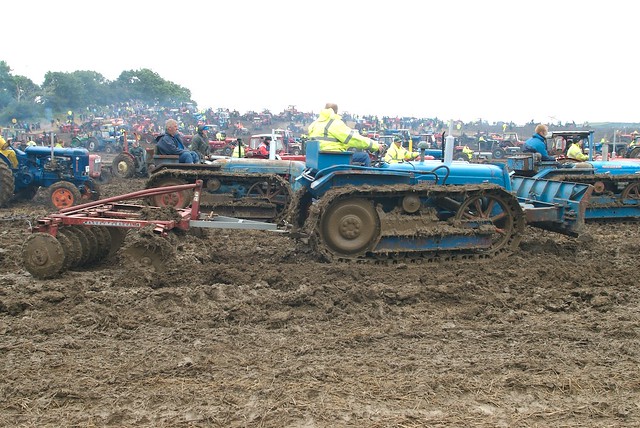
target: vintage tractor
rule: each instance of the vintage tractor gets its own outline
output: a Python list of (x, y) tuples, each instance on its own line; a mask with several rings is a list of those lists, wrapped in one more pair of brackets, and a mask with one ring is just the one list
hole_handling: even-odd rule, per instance
[(116, 155), (112, 161), (111, 166), (111, 174), (116, 177), (121, 178), (130, 178), (135, 176), (142, 177), (147, 177), (150, 166), (149, 161), (154, 156), (154, 149), (148, 149), (141, 146), (134, 147), (130, 144), (134, 141), (127, 140), (127, 133), (123, 133), (123, 142), (121, 152)]
[(101, 161), (100, 156), (89, 153), (86, 149), (76, 148), (56, 148), (33, 146), (22, 150), (14, 148), (19, 165), (14, 169), (6, 157), (0, 154), (0, 206), (8, 202), (13, 198), (18, 199), (32, 199), (36, 194), (39, 188), (47, 188), (48, 194), (48, 200), (51, 206), (58, 209), (78, 204), (82, 201), (96, 200), (100, 198), (100, 191), (96, 179), (100, 177), (101, 169)]
[[(586, 219), (603, 220), (617, 218), (640, 218), (640, 162), (631, 159), (619, 158), (611, 160), (593, 160), (593, 131), (554, 131), (547, 141), (557, 138), (563, 138), (568, 141), (583, 140), (583, 147), (590, 147), (589, 160), (582, 162), (566, 158), (559, 158), (555, 161), (539, 161), (533, 153), (525, 153), (508, 158), (507, 165), (517, 176), (539, 178), (548, 180), (577, 182), (593, 186), (593, 192), (586, 210)], [(536, 198), (536, 193), (526, 195), (531, 198)]]

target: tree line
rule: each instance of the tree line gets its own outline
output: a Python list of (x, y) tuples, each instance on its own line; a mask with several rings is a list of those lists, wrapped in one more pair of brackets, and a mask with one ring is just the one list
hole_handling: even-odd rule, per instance
[(38, 85), (26, 76), (14, 75), (6, 61), (0, 59), (0, 124), (9, 124), (14, 119), (21, 122), (42, 118), (50, 118), (59, 113), (82, 109), (92, 105), (107, 105), (135, 100), (148, 104), (175, 105), (185, 102), (191, 102), (191, 90), (164, 79), (157, 73), (149, 69), (131, 70), (123, 71), (116, 80), (110, 81), (101, 74), (94, 71), (54, 72), (50, 71), (45, 74), (43, 85)]

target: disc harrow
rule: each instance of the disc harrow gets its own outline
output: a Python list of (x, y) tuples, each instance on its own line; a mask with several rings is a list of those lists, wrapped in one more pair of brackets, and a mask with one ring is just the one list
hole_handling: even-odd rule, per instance
[[(246, 220), (217, 216), (210, 216), (201, 220), (199, 202), (203, 182), (199, 180), (194, 184), (188, 184), (148, 189), (67, 208), (37, 220), (31, 229), (32, 235), (23, 243), (22, 254), (24, 267), (35, 277), (41, 279), (53, 278), (70, 269), (91, 267), (113, 257), (120, 251), (129, 265), (155, 272), (161, 271), (164, 263), (174, 252), (166, 237), (172, 229), (187, 230), (191, 227), (208, 228), (229, 228), (275, 230), (277, 225)], [(180, 209), (125, 203), (125, 201), (136, 200), (184, 191), (192, 192), (193, 198), (190, 207)], [(128, 239), (127, 236), (132, 229), (138, 231), (136, 239)]]
[[(197, 195), (201, 188), (201, 183), (139, 191), (64, 209), (38, 220), (31, 229), (33, 233), (22, 245), (22, 257), (24, 266), (35, 278), (46, 279), (55, 277), (69, 269), (90, 267), (114, 256), (122, 246), (128, 233), (132, 229), (150, 228), (155, 235), (166, 236), (169, 231), (176, 228), (185, 230), (189, 228), (189, 220), (198, 217)], [(126, 204), (118, 202), (150, 196), (164, 192), (173, 192), (193, 189), (195, 201), (190, 208), (175, 210), (174, 214), (167, 216), (167, 208), (149, 207), (145, 205)], [(155, 266), (167, 255), (166, 246), (160, 245), (148, 245), (142, 250), (135, 246), (128, 247), (125, 255)]]

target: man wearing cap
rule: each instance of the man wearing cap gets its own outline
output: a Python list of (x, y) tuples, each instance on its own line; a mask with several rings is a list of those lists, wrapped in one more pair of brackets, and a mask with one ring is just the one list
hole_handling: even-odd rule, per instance
[(402, 139), (398, 136), (393, 137), (393, 144), (389, 148), (386, 153), (384, 157), (384, 161), (388, 163), (395, 163), (402, 162), (414, 159), (420, 154), (416, 152), (410, 152), (402, 146)]
[(207, 133), (207, 129), (206, 125), (201, 124), (197, 126), (197, 132), (193, 137), (190, 144), (189, 149), (197, 153), (200, 157), (200, 159), (205, 159), (210, 153), (210, 147), (208, 141)]

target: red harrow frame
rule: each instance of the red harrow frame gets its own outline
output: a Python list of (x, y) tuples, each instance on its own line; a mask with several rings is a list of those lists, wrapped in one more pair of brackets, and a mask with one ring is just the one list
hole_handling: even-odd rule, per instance
[[(55, 277), (70, 268), (94, 265), (113, 256), (123, 244), (128, 231), (132, 229), (152, 230), (152, 235), (166, 236), (171, 229), (187, 230), (192, 227), (207, 228), (225, 228), (275, 230), (277, 225), (273, 224), (213, 215), (201, 219), (199, 202), (202, 189), (202, 181), (198, 180), (195, 184), (189, 184), (147, 189), (63, 209), (38, 220), (31, 228), (32, 233), (23, 244), (22, 255), (24, 266), (34, 277), (43, 279)], [(171, 209), (135, 204), (126, 204), (121, 202), (187, 190), (193, 190), (193, 198), (191, 206), (183, 209)], [(152, 254), (158, 249), (147, 243), (142, 246), (129, 248), (129, 256), (158, 267), (163, 254)]]

